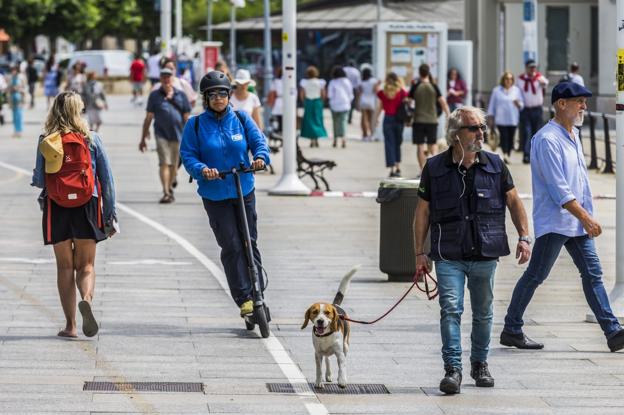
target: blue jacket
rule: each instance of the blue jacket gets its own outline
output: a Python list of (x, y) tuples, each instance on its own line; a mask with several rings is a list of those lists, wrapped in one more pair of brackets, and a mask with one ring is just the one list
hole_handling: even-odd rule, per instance
[[(223, 171), (236, 167), (243, 163), (246, 168), (250, 166), (249, 151), (253, 155), (253, 159), (263, 159), (268, 166), (270, 162), (269, 151), (266, 138), (247, 113), (240, 111), (239, 115), (246, 126), (242, 125), (232, 108), (229, 105), (224, 113), (217, 115), (212, 111), (208, 110), (197, 116), (189, 119), (184, 128), (180, 151), (181, 158), (186, 170), (198, 183), (198, 193), (201, 197), (214, 201), (237, 198), (237, 194), (234, 179), (230, 174), (223, 179), (209, 180), (203, 179), (202, 170), (207, 167)], [(254, 188), (254, 174), (244, 174), (240, 176), (243, 194), (247, 196)], [(199, 117), (198, 135), (195, 134), (195, 117)]]
[[(101, 138), (97, 133), (90, 131), (91, 141), (89, 146), (91, 154), (93, 172), (96, 179), (100, 184), (103, 196), (102, 203), (104, 224), (111, 224), (113, 218), (116, 219), (115, 202), (115, 187), (109, 160), (103, 146)], [(45, 189), (45, 160), (37, 145), (36, 163), (33, 173), (31, 186)], [(93, 196), (98, 196), (97, 185), (93, 189)], [(44, 138), (41, 135), (39, 142)]]

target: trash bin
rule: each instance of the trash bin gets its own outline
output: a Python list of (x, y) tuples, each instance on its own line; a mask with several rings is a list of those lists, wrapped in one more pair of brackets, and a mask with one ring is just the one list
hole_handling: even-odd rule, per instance
[[(413, 228), (414, 214), (418, 199), (417, 193), (420, 180), (413, 180), (393, 178), (381, 181), (378, 191), (377, 201), (380, 205), (380, 237), (379, 266), (381, 271), (387, 274), (389, 281), (412, 281), (415, 271), (415, 260)], [(429, 252), (430, 242), (428, 234), (425, 243), (425, 252)]]

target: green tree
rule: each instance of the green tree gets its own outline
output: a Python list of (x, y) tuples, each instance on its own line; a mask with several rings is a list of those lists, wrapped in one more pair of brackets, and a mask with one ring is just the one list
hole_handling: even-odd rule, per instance
[(98, 8), (98, 0), (54, 0), (49, 12), (45, 15), (45, 20), (35, 33), (49, 36), (53, 46), (57, 37), (61, 36), (71, 42), (79, 43), (92, 35), (94, 30), (100, 22), (101, 18), (101, 14)]
[(96, 5), (102, 18), (92, 33), (93, 39), (100, 39), (107, 35), (123, 37), (134, 36), (143, 23), (143, 18), (136, 0), (96, 0)]
[(19, 45), (28, 57), (30, 54), (37, 30), (36, 29), (42, 25), (52, 7), (53, 0), (0, 0), (0, 27), (4, 28), (11, 37), (13, 41)]

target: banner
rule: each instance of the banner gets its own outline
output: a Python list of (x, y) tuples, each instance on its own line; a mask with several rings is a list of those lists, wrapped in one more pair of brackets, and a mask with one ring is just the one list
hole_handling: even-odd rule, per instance
[(531, 60), (538, 62), (538, 44), (537, 39), (538, 35), (537, 20), (537, 0), (523, 0), (523, 30), (524, 34), (523, 43), (523, 52), (524, 62)]

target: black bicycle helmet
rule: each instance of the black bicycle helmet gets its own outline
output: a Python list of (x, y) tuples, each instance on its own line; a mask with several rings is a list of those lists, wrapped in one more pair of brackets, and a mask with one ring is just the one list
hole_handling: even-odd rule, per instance
[(223, 72), (217, 71), (211, 71), (202, 77), (199, 87), (199, 92), (203, 95), (207, 92), (213, 90), (224, 90), (231, 91), (231, 84), (229, 78)]

